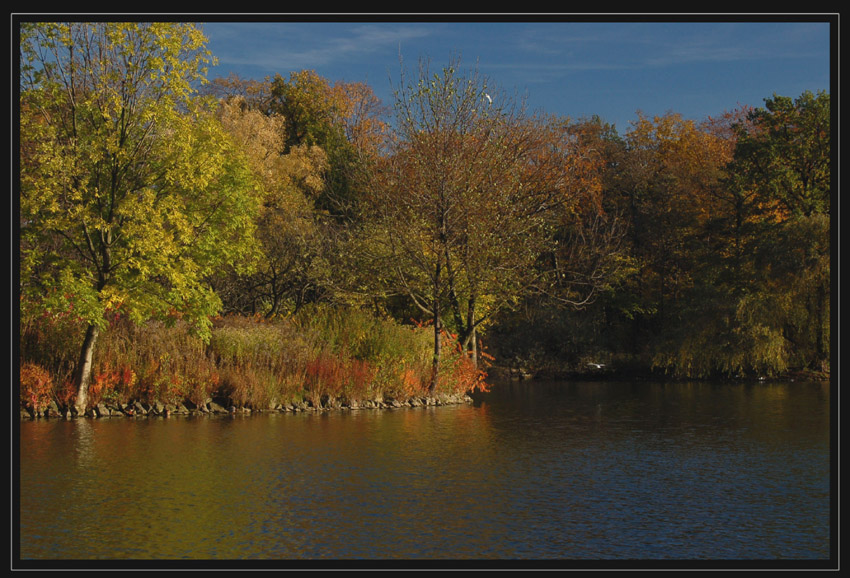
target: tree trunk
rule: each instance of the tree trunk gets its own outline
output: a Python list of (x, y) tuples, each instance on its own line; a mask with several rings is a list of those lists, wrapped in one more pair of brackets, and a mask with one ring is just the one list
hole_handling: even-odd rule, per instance
[(467, 318), (467, 324), (469, 335), (468, 339), (470, 340), (470, 354), (473, 367), (478, 368), (477, 343), (477, 335), (475, 321), (475, 307), (476, 301), (474, 296), (472, 296), (468, 299)]
[(93, 354), (95, 346), (99, 333), (98, 327), (91, 323), (87, 328), (81, 351), (80, 357), (77, 370), (77, 394), (75, 404), (75, 408), (78, 415), (84, 414), (88, 403), (88, 391), (91, 379)]
[(434, 352), (431, 383), (429, 385), (429, 394), (433, 394), (436, 389), (438, 382), (439, 364), (441, 352), (440, 324), (439, 309), (439, 300), (435, 298), (434, 303)]

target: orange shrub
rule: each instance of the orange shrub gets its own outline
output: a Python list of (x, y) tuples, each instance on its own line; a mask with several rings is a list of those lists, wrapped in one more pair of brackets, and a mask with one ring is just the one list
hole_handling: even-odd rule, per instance
[(33, 363), (25, 363), (21, 365), (20, 374), (20, 394), (21, 402), (24, 407), (30, 408), (37, 412), (42, 411), (49, 403), (51, 399), (53, 388), (53, 381), (51, 376), (47, 370)]
[(107, 362), (95, 370), (89, 388), (89, 403), (94, 405), (108, 399), (119, 399), (123, 400), (132, 394), (132, 389), (137, 380), (135, 372), (126, 364), (122, 364), (114, 368)]

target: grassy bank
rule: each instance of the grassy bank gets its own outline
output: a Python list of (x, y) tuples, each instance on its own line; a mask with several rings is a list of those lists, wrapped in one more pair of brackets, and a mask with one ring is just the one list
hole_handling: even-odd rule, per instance
[[(137, 326), (120, 316), (113, 317), (104, 332), (95, 354), (89, 406), (105, 403), (120, 405), (138, 401), (146, 403), (202, 403), (213, 397), (237, 408), (265, 409), (281, 404), (305, 402), (314, 406), (377, 399), (404, 400), (427, 395), (432, 371), (432, 330), (378, 318), (360, 310), (318, 308), (304, 310), (295, 317), (271, 320), (235, 316), (216, 319), (208, 344), (193, 334), (185, 324), (152, 322)], [(21, 407), (36, 415), (53, 401), (61, 408), (72, 406), (75, 394), (73, 376), (84, 327), (70, 315), (30, 314), (22, 314), (21, 335)], [(434, 395), (464, 393), (483, 386), (483, 375), (456, 347), (444, 347), (438, 388)]]

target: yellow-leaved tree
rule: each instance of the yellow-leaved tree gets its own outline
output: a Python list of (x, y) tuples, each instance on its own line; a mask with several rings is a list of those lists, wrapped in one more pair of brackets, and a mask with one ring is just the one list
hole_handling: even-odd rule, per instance
[(21, 23), (20, 128), (21, 292), (48, 311), (74, 311), (87, 324), (76, 369), (76, 412), (86, 411), (93, 352), (109, 311), (120, 311), (137, 323), (153, 318), (186, 318), (204, 337), (209, 335), (210, 318), (221, 305), (206, 278), (225, 262), (249, 263), (254, 246), (253, 228), (261, 190), (245, 159), (197, 91), (212, 59), (200, 28), (188, 23), (134, 22), (25, 22)]

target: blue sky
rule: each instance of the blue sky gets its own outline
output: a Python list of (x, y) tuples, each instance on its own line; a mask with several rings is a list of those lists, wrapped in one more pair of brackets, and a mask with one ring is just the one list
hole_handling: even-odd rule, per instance
[(509, 93), (526, 97), (530, 109), (575, 118), (597, 114), (623, 133), (641, 110), (647, 116), (673, 111), (698, 121), (744, 105), (762, 106), (774, 93), (795, 98), (805, 91), (830, 90), (830, 29), (825, 17), (821, 22), (718, 21), (640, 22), (566, 22), (543, 18), (538, 22), (421, 20), (417, 21), (281, 22), (204, 22), (209, 47), (220, 63), (209, 76), (226, 76), (233, 72), (244, 78), (257, 78), (309, 68), (331, 81), (367, 82), (387, 105), (392, 104), (390, 81), (398, 83), (400, 75), (399, 53), (407, 69), (414, 72), (420, 58), (429, 58), (434, 69), (444, 66), (454, 56), (459, 57), (463, 68), (477, 67), (489, 80)]

